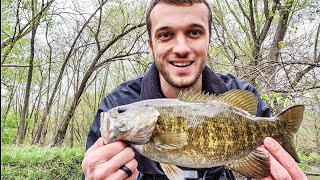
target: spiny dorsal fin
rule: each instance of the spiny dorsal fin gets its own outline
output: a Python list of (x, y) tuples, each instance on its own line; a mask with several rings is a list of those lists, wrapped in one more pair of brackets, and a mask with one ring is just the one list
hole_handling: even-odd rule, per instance
[(183, 170), (178, 167), (175, 165), (163, 163), (160, 163), (160, 165), (165, 174), (168, 178), (170, 180), (184, 180), (184, 174)]
[(244, 176), (256, 178), (260, 178), (267, 177), (270, 173), (270, 169), (269, 154), (265, 153), (262, 149), (257, 149), (253, 151), (249, 154), (249, 155), (235, 163), (231, 164), (230, 167), (235, 171)]
[(213, 100), (217, 97), (208, 93), (200, 92), (196, 92), (191, 90), (187, 90), (185, 91), (181, 91), (178, 96), (177, 99), (181, 101), (190, 102), (201, 103), (205, 103)]
[(248, 113), (252, 115), (256, 115), (257, 105), (258, 104), (257, 97), (252, 93), (248, 91), (244, 90), (232, 90), (218, 96), (216, 100), (222, 101), (230, 105), (241, 109), (248, 112)]

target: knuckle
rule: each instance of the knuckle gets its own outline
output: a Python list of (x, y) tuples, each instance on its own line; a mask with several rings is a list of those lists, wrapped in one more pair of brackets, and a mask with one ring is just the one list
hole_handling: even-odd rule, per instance
[(87, 168), (87, 161), (85, 157), (82, 162), (82, 169), (85, 171)]
[(133, 167), (136, 168), (138, 167), (138, 163), (134, 158), (133, 163)]
[(103, 174), (97, 172), (93, 172), (93, 173), (90, 179), (99, 180), (105, 179), (104, 178)]
[(96, 165), (96, 163), (93, 159), (92, 157), (91, 159), (89, 155), (86, 161), (86, 165), (88, 169), (94, 169)]
[(285, 174), (280, 174), (282, 175), (279, 175), (277, 179), (282, 180), (292, 180), (292, 179), (289, 175)]
[(116, 142), (115, 143), (120, 147), (122, 148), (120, 149), (125, 149), (127, 146), (124, 142), (118, 141)]
[(129, 158), (132, 159), (135, 157), (135, 154), (132, 148), (128, 147), (126, 147), (125, 150), (124, 150)]

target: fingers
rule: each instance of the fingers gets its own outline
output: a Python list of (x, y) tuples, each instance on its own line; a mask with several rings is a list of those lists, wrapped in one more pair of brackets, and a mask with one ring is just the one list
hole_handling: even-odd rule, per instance
[[(276, 179), (290, 180), (292, 179), (290, 175), (286, 169), (270, 154), (270, 156), (269, 158), (271, 166), (270, 167), (270, 173), (271, 175), (265, 178), (262, 178), (262, 180)], [(266, 152), (268, 153), (268, 151), (262, 145), (262, 149)]]
[(137, 168), (132, 171), (133, 174), (129, 177), (128, 177), (124, 180), (135, 180), (135, 179), (138, 175), (139, 172)]
[[(127, 164), (129, 161), (134, 160), (134, 155), (135, 157), (134, 151), (129, 147), (128, 147), (123, 150), (123, 151), (116, 155), (107, 162), (106, 164), (110, 169), (113, 172), (117, 171), (121, 166)], [(128, 168), (130, 169), (129, 166)]]
[[(92, 169), (96, 167), (99, 164), (109, 160), (110, 159), (117, 154), (122, 151), (126, 148), (126, 145), (122, 142), (118, 141), (107, 145), (102, 146), (98, 148), (94, 147), (95, 149), (89, 153), (87, 152), (84, 159), (86, 164), (85, 165), (89, 166), (86, 168)], [(99, 144), (99, 142), (95, 142), (98, 144)]]
[[(134, 173), (138, 164), (134, 158), (135, 154), (131, 148), (127, 147), (125, 143), (119, 141), (109, 144), (105, 145), (104, 146), (101, 137), (92, 147), (88, 149), (82, 163), (82, 166), (86, 179), (104, 179), (108, 177), (113, 175), (123, 165), (128, 164), (128, 166), (132, 167), (131, 171)], [(122, 172), (122, 180), (128, 176)]]
[(85, 155), (86, 154), (88, 154), (92, 151), (93, 151), (98, 148), (103, 146), (103, 144), (104, 146), (103, 141), (101, 137), (86, 151)]
[(116, 179), (134, 179), (137, 175), (138, 172), (137, 169), (138, 164), (136, 160), (134, 159), (132, 160), (126, 164), (124, 165), (132, 171), (132, 175), (129, 177), (128, 178), (128, 174), (124, 171), (120, 169), (117, 169), (117, 171), (107, 178), (111, 180)]
[(85, 156), (82, 162), (82, 168), (85, 175), (87, 175), (89, 170), (90, 164), (89, 160), (92, 159), (87, 156), (91, 154), (90, 153), (99, 148), (103, 146), (103, 143), (102, 138), (100, 138), (86, 151)]
[(269, 137), (266, 137), (264, 141), (264, 147), (270, 152), (271, 156), (270, 158), (271, 162), (271, 172), (274, 178), (276, 179), (283, 177), (290, 177), (295, 180), (296, 179), (307, 179), (307, 178), (293, 158), (291, 157), (289, 153), (286, 152), (278, 142), (273, 139)]
[[(126, 164), (130, 162), (131, 161), (135, 161), (132, 163), (137, 163), (135, 159), (134, 158), (134, 153), (132, 149), (128, 147), (124, 149), (124, 150), (117, 154), (109, 160), (98, 165), (97, 165), (91, 173), (92, 173), (94, 177), (106, 177), (111, 180), (114, 179), (123, 179), (127, 177), (128, 175), (124, 172), (121, 169), (120, 174), (120, 175), (117, 172), (121, 166)], [(115, 176), (121, 176), (121, 178), (111, 178), (113, 177), (116, 172), (116, 174)], [(130, 164), (129, 164), (131, 166), (135, 166)], [(128, 168), (132, 171), (129, 167)]]
[(273, 178), (270, 174), (270, 176), (263, 178), (259, 179), (262, 180), (275, 180), (275, 178)]

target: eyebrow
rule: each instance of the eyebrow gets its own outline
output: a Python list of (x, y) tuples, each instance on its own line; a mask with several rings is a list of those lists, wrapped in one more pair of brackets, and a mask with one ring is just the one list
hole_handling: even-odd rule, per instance
[[(188, 26), (186, 27), (189, 28), (193, 28), (197, 27), (198, 28), (205, 29), (205, 26), (201, 24), (195, 23), (193, 23)], [(157, 32), (164, 30), (172, 29), (174, 27), (170, 26), (163, 26), (158, 28), (154, 31)]]
[(201, 24), (196, 23), (192, 23), (189, 27), (197, 27), (203, 29), (205, 29), (205, 26)]

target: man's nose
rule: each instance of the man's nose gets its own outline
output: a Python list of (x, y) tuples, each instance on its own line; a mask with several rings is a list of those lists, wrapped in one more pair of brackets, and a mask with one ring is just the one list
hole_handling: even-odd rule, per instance
[(173, 53), (175, 53), (179, 58), (184, 57), (188, 55), (190, 51), (190, 48), (188, 44), (187, 37), (184, 36), (186, 35), (178, 35), (176, 38), (174, 47), (173, 48)]

